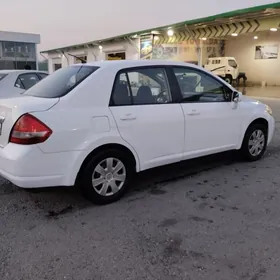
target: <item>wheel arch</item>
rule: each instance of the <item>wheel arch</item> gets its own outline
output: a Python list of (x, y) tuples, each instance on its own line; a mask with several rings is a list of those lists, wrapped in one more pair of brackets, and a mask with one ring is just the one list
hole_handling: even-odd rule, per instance
[(140, 170), (140, 166), (138, 158), (136, 154), (130, 149), (126, 146), (122, 144), (116, 143), (106, 143), (108, 144), (104, 144), (94, 149), (86, 156), (81, 165), (77, 174), (75, 181), (76, 184), (79, 179), (83, 169), (93, 156), (98, 153), (104, 150), (113, 149), (121, 151), (129, 156), (134, 167), (135, 172), (137, 172)]
[(251, 121), (244, 131), (242, 137), (241, 141), (240, 142), (239, 148), (241, 148), (242, 144), (244, 140), (244, 138), (249, 128), (253, 125), (257, 124), (261, 124), (265, 126), (267, 130), (267, 137), (268, 135), (268, 131), (269, 125), (268, 121), (264, 118), (263, 117), (259, 117)]
[(261, 117), (256, 119), (250, 123), (247, 129), (251, 126), (255, 124), (261, 124), (265, 126), (268, 131), (268, 125), (269, 125), (267, 120), (264, 118)]

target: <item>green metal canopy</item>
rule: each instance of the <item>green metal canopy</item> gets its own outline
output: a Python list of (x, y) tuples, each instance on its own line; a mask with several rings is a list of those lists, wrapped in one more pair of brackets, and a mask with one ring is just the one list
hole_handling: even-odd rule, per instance
[(92, 46), (95, 46), (105, 42), (116, 41), (125, 38), (129, 38), (144, 34), (148, 34), (155, 31), (159, 34), (161, 34), (171, 27), (179, 32), (186, 28), (186, 26), (196, 34), (195, 37), (199, 37), (201, 32), (200, 30), (209, 29), (212, 27), (216, 29), (220, 26), (223, 30), (225, 25), (228, 30), (221, 33), (217, 33), (218, 37), (229, 34), (233, 28), (235, 28), (240, 23), (242, 31), (241, 33), (245, 33), (257, 31), (261, 31), (260, 27), (261, 21), (265, 21), (263, 25), (266, 29), (268, 25), (267, 20), (275, 18), (280, 18), (280, 2), (275, 2), (275, 3), (247, 8), (210, 16), (202, 18), (190, 20), (168, 25), (167, 26), (155, 27), (151, 29), (142, 30), (113, 37), (101, 39), (80, 44), (72, 45), (64, 47), (42, 51), (41, 53), (47, 53), (61, 51), (70, 50)]

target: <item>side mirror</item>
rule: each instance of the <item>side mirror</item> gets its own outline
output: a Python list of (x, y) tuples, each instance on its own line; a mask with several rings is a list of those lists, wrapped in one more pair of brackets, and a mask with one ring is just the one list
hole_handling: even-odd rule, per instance
[(232, 94), (232, 101), (236, 103), (240, 101), (242, 94), (240, 92), (234, 91)]

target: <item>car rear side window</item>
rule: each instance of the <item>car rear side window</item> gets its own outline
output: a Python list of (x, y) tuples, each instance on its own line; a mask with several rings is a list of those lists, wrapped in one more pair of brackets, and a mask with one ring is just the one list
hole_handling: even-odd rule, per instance
[(75, 65), (66, 68), (62, 68), (56, 71), (42, 80), (24, 93), (26, 95), (45, 98), (56, 98), (64, 96), (72, 90), (85, 79), (99, 68), (95, 66), (83, 65)]
[(39, 80), (38, 76), (34, 73), (30, 73), (26, 74), (20, 74), (15, 84), (16, 87), (20, 87), (17, 85), (21, 85), (20, 88), (26, 89), (26, 90), (32, 87), (38, 83), (39, 81)]
[(7, 75), (8, 74), (0, 74), (0, 81), (4, 79)]
[(42, 79), (46, 78), (48, 75), (49, 74), (43, 73), (37, 73), (40, 77)]
[(162, 104), (171, 103), (172, 99), (169, 87), (167, 76), (164, 68), (156, 67), (150, 66), (152, 67), (142, 67), (131, 69), (124, 70), (117, 75), (114, 86), (111, 99), (110, 105), (113, 106), (140, 105), (147, 105)]

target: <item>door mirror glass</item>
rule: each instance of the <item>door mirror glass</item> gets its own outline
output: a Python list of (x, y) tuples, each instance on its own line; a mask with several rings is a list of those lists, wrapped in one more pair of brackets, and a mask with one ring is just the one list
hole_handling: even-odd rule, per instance
[(234, 91), (232, 94), (232, 101), (235, 102), (239, 102), (241, 97), (241, 93), (237, 91)]

